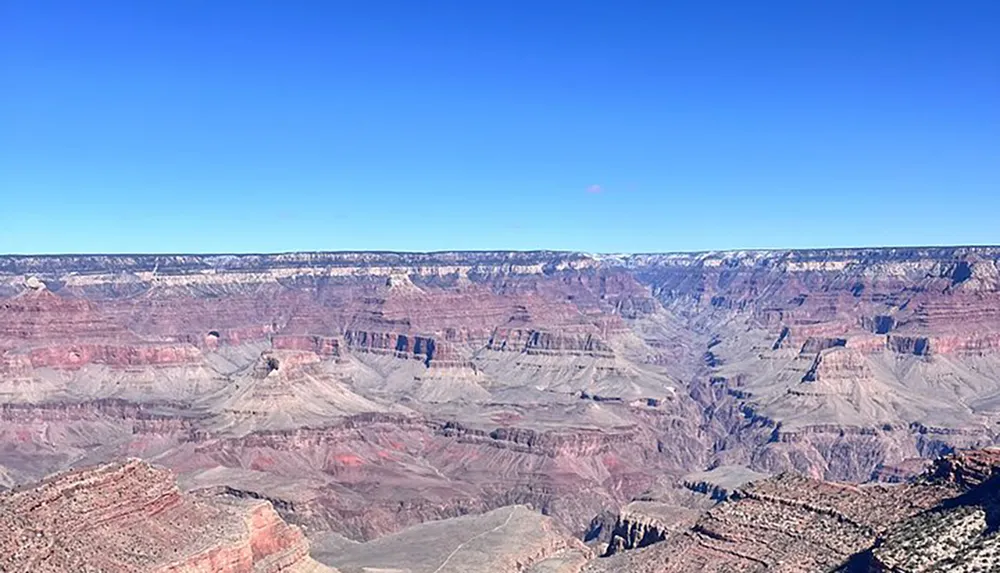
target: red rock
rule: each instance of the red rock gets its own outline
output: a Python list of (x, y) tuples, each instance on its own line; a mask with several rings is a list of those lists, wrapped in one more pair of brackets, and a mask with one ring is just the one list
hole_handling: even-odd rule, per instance
[(71, 344), (62, 346), (49, 346), (42, 348), (36, 348), (29, 351), (30, 362), (33, 368), (78, 368), (86, 364), (103, 364), (119, 367), (155, 365), (189, 364), (199, 362), (202, 353), (194, 346), (174, 344), (120, 345), (88, 344)]
[(55, 572), (70, 571), (147, 571), (161, 573), (223, 573), (310, 572), (333, 571), (309, 559), (307, 542), (299, 530), (282, 522), (268, 502), (250, 502), (180, 493), (169, 472), (138, 461), (130, 461), (56, 475), (34, 486), (0, 495), (0, 569), (7, 571)]
[(272, 338), (272, 344), (273, 348), (281, 350), (297, 350), (311, 352), (323, 357), (341, 357), (340, 340), (334, 337), (294, 335), (277, 335)]

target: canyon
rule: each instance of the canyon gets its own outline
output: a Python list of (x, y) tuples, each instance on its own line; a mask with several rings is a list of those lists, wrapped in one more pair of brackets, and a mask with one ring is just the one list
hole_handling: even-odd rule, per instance
[[(558, 252), (294, 253), (267, 255), (114, 255), (0, 256), (0, 503), (1, 543), (21, 547), (18, 535), (38, 536), (1, 570), (62, 570), (78, 562), (96, 571), (209, 571), (206, 551), (226, 560), (230, 571), (600, 571), (849, 571), (932, 571), (958, 565), (954, 545), (978, 556), (961, 565), (971, 571), (992, 559), (993, 500), (988, 494), (1000, 429), (1000, 246), (609, 255)], [(78, 546), (72, 537), (88, 522), (100, 523), (106, 545)], [(143, 538), (129, 516), (149, 511), (165, 521)], [(922, 533), (936, 528), (955, 532), (948, 547)], [(168, 558), (161, 549), (170, 544), (185, 554)], [(121, 552), (149, 541), (139, 556)], [(797, 527), (817, 534), (794, 537)]]

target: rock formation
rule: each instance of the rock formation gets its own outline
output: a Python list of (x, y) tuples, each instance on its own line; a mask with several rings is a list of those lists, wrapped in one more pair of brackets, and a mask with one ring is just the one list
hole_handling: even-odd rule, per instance
[(886, 573), (958, 572), (965, 573), (1000, 570), (1000, 538), (997, 534), (997, 527), (1000, 522), (1000, 450), (964, 452), (937, 460), (922, 482), (928, 484), (943, 484), (962, 488), (962, 494), (941, 504), (932, 510), (903, 521), (884, 534), (870, 551), (858, 556), (854, 568)]
[(859, 485), (828, 483), (788, 474), (754, 482), (735, 491), (730, 498), (705, 513), (685, 531), (675, 531), (659, 543), (590, 562), (585, 571), (729, 572), (802, 571), (853, 573), (911, 573), (955, 571), (992, 571), (1000, 569), (1000, 539), (995, 532), (1000, 502), (1000, 453), (991, 450), (963, 452), (936, 460), (934, 467), (914, 482), (903, 485)]
[[(607, 571), (708, 572), (819, 571), (899, 573), (993, 571), (998, 565), (997, 517), (1000, 513), (1000, 453), (995, 449), (946, 455), (916, 481), (901, 485), (829, 483), (789, 474), (747, 482), (709, 510), (697, 509), (696, 494), (673, 488), (628, 504), (620, 513), (605, 557), (598, 556), (553, 519), (518, 504), (482, 513), (414, 525), (361, 544), (330, 532), (314, 532), (313, 558), (301, 530), (282, 521), (269, 501), (233, 488), (201, 488), (182, 494), (169, 471), (135, 460), (65, 472), (0, 495), (0, 569), (6, 571), (267, 572), (334, 572), (392, 571), (397, 572), (600, 572)], [(728, 470), (708, 479), (733, 480), (738, 471)], [(713, 504), (708, 496), (701, 496), (703, 508)]]
[(233, 499), (180, 493), (170, 472), (137, 460), (59, 474), (40, 483), (0, 495), (0, 571), (32, 573), (76, 571), (183, 573), (208, 572), (231, 573), (310, 573), (335, 572), (309, 558), (307, 541), (298, 529), (283, 522), (267, 502), (246, 502)]

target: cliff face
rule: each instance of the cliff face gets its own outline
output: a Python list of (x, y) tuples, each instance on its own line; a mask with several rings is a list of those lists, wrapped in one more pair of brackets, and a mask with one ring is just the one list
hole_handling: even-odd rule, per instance
[(498, 328), (491, 336), (485, 347), (490, 350), (515, 352), (528, 354), (581, 355), (600, 357), (613, 357), (613, 350), (593, 332), (580, 331), (550, 332), (538, 330), (513, 328)]
[(897, 486), (868, 485), (861, 486), (824, 482), (794, 475), (781, 475), (746, 486), (696, 520), (685, 530), (672, 533), (666, 540), (643, 549), (624, 552), (590, 563), (585, 570), (590, 572), (621, 571), (678, 573), (687, 572), (733, 572), (867, 571), (872, 549), (881, 545), (909, 522), (950, 503), (963, 490), (949, 483)]
[[(453, 422), (430, 421), (418, 416), (387, 414), (359, 414), (322, 427), (251, 433), (240, 437), (219, 438), (201, 432), (161, 459), (170, 466), (184, 468), (184, 472), (210, 476), (218, 466), (238, 467), (250, 471), (196, 480), (201, 487), (223, 486), (270, 499), (289, 520), (316, 530), (331, 530), (355, 540), (370, 540), (421, 522), (486, 511), (512, 504), (525, 504), (554, 517), (575, 533), (581, 534), (596, 512), (621, 505), (649, 486), (656, 476), (653, 467), (665, 472), (693, 461), (658, 455), (655, 433), (628, 428), (615, 431), (575, 430), (482, 429)], [(414, 471), (413, 467), (435, 467), (436, 473)], [(275, 477), (275, 484), (261, 478), (263, 472)], [(387, 479), (394, 484), (390, 490), (383, 487)], [(698, 455), (696, 446), (689, 455)]]
[(267, 502), (246, 503), (180, 493), (170, 473), (135, 460), (127, 462), (60, 474), (34, 485), (0, 495), (0, 569), (7, 571), (39, 572), (52, 571), (139, 571), (181, 573), (212, 572), (241, 573), (334, 571), (310, 560), (307, 541), (298, 530), (283, 523)]
[(610, 556), (621, 552), (640, 548), (664, 541), (677, 526), (678, 522), (684, 523), (684, 518), (689, 516), (691, 512), (685, 512), (682, 508), (669, 507), (668, 517), (663, 515), (665, 508), (654, 502), (633, 501), (620, 511), (611, 532), (604, 556)]
[[(370, 539), (422, 522), (523, 502), (554, 516), (575, 533), (582, 533), (595, 514), (618, 511), (663, 474), (677, 477), (708, 468), (738, 466), (764, 473), (791, 471), (825, 480), (905, 479), (938, 454), (996, 443), (1000, 405), (1000, 247), (699, 253), (604, 256), (569, 253), (298, 253), (274, 255), (0, 257), (0, 485), (10, 487), (77, 463), (136, 456), (157, 457), (187, 479), (275, 501), (283, 518), (357, 539)], [(642, 539), (650, 528), (625, 525), (622, 539)]]
[(926, 473), (908, 483), (891, 486), (839, 484), (790, 475), (757, 480), (734, 491), (728, 499), (701, 515), (683, 530), (664, 535), (665, 540), (588, 563), (586, 571), (686, 572), (833, 571), (840, 573), (898, 573), (995, 571), (1000, 567), (1000, 539), (996, 534), (997, 517), (1000, 513), (1000, 452), (991, 449), (965, 451), (939, 458)]
[(963, 488), (970, 489), (982, 486), (1000, 476), (1000, 450), (994, 449), (986, 450), (972, 450), (942, 457), (935, 460), (925, 474), (926, 481), (933, 483), (942, 483), (953, 484)]
[(855, 559), (857, 569), (866, 568), (871, 571), (890, 573), (914, 573), (928, 571), (952, 571), (965, 573), (1000, 570), (1000, 539), (996, 534), (997, 521), (1000, 516), (1000, 451), (989, 450), (964, 452), (939, 459), (922, 479), (922, 484), (941, 484), (960, 488), (963, 493), (936, 507), (932, 510), (903, 521), (887, 531), (873, 548)]

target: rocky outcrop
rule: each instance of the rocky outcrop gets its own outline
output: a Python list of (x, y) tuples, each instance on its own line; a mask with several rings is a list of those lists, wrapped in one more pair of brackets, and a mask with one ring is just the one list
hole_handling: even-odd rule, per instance
[(360, 544), (332, 535), (319, 535), (312, 554), (300, 530), (281, 521), (269, 502), (249, 492), (222, 487), (182, 494), (169, 472), (137, 460), (59, 474), (34, 485), (0, 494), (0, 568), (5, 571), (116, 571), (258, 573), (319, 573), (335, 566), (348, 570), (407, 570), (421, 572), (563, 571), (663, 573), (737, 573), (822, 571), (891, 573), (974, 572), (995, 570), (1000, 556), (1000, 538), (994, 532), (1000, 510), (1000, 458), (997, 450), (963, 451), (938, 460), (927, 474), (912, 483), (889, 486), (840, 484), (787, 475), (753, 481), (699, 516), (685, 517), (675, 494), (651, 494), (626, 506), (619, 514), (606, 556), (600, 558), (551, 518), (521, 506), (505, 506), (485, 513), (419, 524)]
[(653, 511), (645, 511), (647, 502), (632, 502), (619, 513), (604, 555), (609, 556), (622, 551), (640, 548), (665, 540), (671, 528), (663, 521), (656, 516), (656, 506), (652, 507)]
[(931, 469), (917, 480), (894, 486), (837, 484), (788, 475), (758, 481), (736, 491), (728, 500), (714, 507), (685, 531), (671, 533), (664, 541), (589, 563), (585, 571), (694, 572), (822, 571), (891, 573), (972, 572), (993, 571), (1000, 567), (1000, 538), (996, 534), (1000, 505), (1000, 456), (995, 449), (958, 452), (936, 460)]
[(462, 358), (451, 343), (442, 341), (430, 336), (390, 332), (347, 330), (344, 336), (347, 346), (353, 351), (392, 356), (398, 358), (418, 361), (428, 368), (433, 367), (472, 366), (467, 360)]
[(902, 336), (889, 336), (887, 346), (891, 351), (902, 354), (910, 354), (918, 356), (926, 356), (930, 355), (932, 351), (930, 338), (926, 337)]
[(345, 340), (352, 350), (394, 355), (401, 358), (416, 359), (429, 366), (434, 357), (437, 343), (433, 338), (388, 332), (375, 332), (348, 330), (345, 334)]
[(548, 331), (532, 329), (508, 328), (498, 328), (492, 335), (486, 345), (487, 350), (521, 352), (528, 354), (579, 355), (610, 358), (614, 356), (612, 349), (594, 333), (582, 332), (575, 332), (571, 330), (557, 331)]
[(803, 344), (800, 353), (819, 353), (825, 350), (841, 347), (845, 347), (847, 344), (847, 338), (831, 338), (809, 337)]
[(715, 500), (723, 501), (727, 499), (741, 488), (755, 481), (765, 479), (767, 475), (739, 466), (720, 466), (710, 470), (689, 474), (683, 477), (682, 482), (683, 486), (692, 491), (704, 494)]
[(591, 456), (608, 452), (619, 446), (630, 443), (643, 438), (635, 431), (601, 432), (540, 432), (535, 430), (520, 428), (497, 428), (491, 431), (472, 429), (457, 423), (447, 422), (443, 424), (435, 424), (435, 431), (445, 436), (454, 437), (461, 441), (551, 457), (568, 456)]
[(933, 511), (918, 516), (898, 526), (882, 538), (877, 546), (867, 555), (866, 569), (878, 573), (913, 573), (936, 572), (973, 573), (1000, 570), (1000, 539), (992, 532), (991, 517), (986, 508), (976, 505), (962, 505), (957, 507)]
[(957, 489), (947, 486), (927, 486), (916, 488), (889, 486), (857, 486), (822, 482), (796, 476), (783, 475), (749, 485), (706, 513), (687, 530), (673, 534), (664, 541), (641, 550), (622, 553), (590, 563), (585, 571), (598, 572), (621, 571), (679, 573), (696, 572), (743, 572), (774, 571), (786, 573), (805, 571), (835, 571), (851, 562), (878, 542), (881, 533), (911, 517), (919, 515), (957, 494)]
[(283, 523), (267, 502), (252, 503), (180, 493), (170, 473), (137, 460), (127, 462), (60, 474), (34, 485), (0, 495), (0, 569), (13, 572), (78, 571), (145, 571), (161, 573), (223, 572), (227, 573), (308, 572), (331, 571), (310, 560), (307, 542), (299, 530)]
[(980, 450), (970, 450), (944, 456), (935, 460), (925, 475), (925, 480), (932, 483), (953, 484), (962, 488), (973, 488), (978, 487), (1000, 476), (1000, 449), (991, 448)]
[(278, 335), (271, 338), (272, 347), (278, 350), (294, 350), (312, 352), (322, 357), (333, 358), (338, 358), (342, 356), (340, 339), (334, 337), (314, 335)]
[(959, 488), (961, 494), (940, 504), (931, 510), (902, 521), (883, 533), (870, 551), (858, 555), (854, 560), (854, 568), (881, 573), (919, 573), (944, 571), (967, 573), (1000, 570), (1000, 538), (996, 534), (1000, 506), (1000, 450), (980, 450), (960, 452), (937, 460), (925, 476), (910, 489), (925, 488), (937, 484)]

